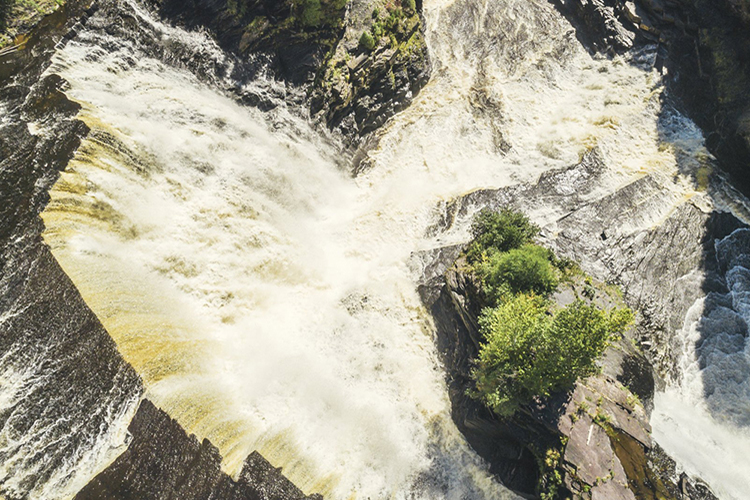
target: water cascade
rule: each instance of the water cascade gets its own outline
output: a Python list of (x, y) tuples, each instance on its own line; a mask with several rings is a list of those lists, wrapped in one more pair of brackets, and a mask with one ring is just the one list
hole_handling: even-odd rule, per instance
[[(512, 498), (511, 494), (494, 481), (455, 428), (428, 317), (414, 288), (422, 269), (409, 257), (415, 252), (467, 239), (466, 224), (438, 240), (426, 234), (440, 203), (479, 188), (498, 187), (535, 179), (544, 171), (576, 163), (584, 153), (595, 147), (608, 167), (592, 197), (601, 197), (646, 174), (657, 176), (665, 191), (665, 205), (648, 221), (634, 222), (634, 229), (654, 223), (685, 199), (703, 196), (693, 177), (706, 154), (700, 134), (680, 115), (671, 123), (663, 119), (661, 76), (652, 67), (655, 47), (629, 58), (592, 58), (576, 39), (569, 23), (545, 0), (426, 0), (427, 39), (434, 66), (432, 79), (410, 108), (387, 123), (361, 174), (354, 178), (338, 158), (338, 141), (311, 124), (303, 110), (282, 103), (269, 113), (238, 105), (224, 90), (228, 77), (197, 78), (189, 66), (149, 52), (136, 41), (96, 28), (107, 21), (96, 19), (55, 56), (51, 69), (69, 82), (68, 96), (84, 106), (80, 116), (92, 131), (51, 192), (51, 201), (44, 214), (45, 242), (146, 384), (147, 395), (198, 438), (208, 438), (222, 451), (224, 471), (235, 475), (245, 457), (256, 448), (306, 492), (321, 492), (328, 498)], [(232, 65), (206, 35), (164, 26), (134, 1), (111, 4), (150, 29), (166, 52), (182, 45), (217, 67)], [(563, 215), (559, 206), (538, 206), (531, 216), (541, 224)], [(734, 405), (726, 418), (742, 426), (750, 409)], [(658, 418), (670, 419), (668, 406), (658, 403)], [(739, 280), (732, 294), (744, 293)]]
[(711, 293), (697, 301), (691, 308), (678, 338), (682, 349), (678, 383), (658, 394), (652, 419), (655, 437), (691, 473), (699, 474), (709, 482), (721, 498), (742, 499), (750, 489), (750, 479), (747, 474), (747, 452), (750, 448), (750, 347), (747, 331), (750, 309), (750, 262), (747, 254), (750, 232), (746, 229), (740, 229), (714, 244), (729, 293)]

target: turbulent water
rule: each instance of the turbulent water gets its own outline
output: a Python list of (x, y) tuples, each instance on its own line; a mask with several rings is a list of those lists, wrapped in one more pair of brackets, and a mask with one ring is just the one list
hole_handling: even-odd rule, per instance
[[(69, 81), (68, 96), (84, 106), (80, 116), (93, 130), (52, 191), (45, 214), (45, 242), (146, 384), (147, 395), (192, 433), (210, 439), (222, 452), (226, 472), (236, 473), (247, 455), (256, 448), (307, 493), (320, 491), (328, 498), (506, 498), (512, 496), (494, 481), (453, 425), (442, 371), (434, 348), (430, 322), (414, 288), (422, 269), (410, 256), (416, 251), (467, 239), (465, 224), (439, 242), (425, 235), (441, 202), (478, 188), (497, 187), (534, 179), (545, 170), (573, 164), (595, 146), (609, 168), (591, 197), (603, 196), (644, 175), (656, 174), (670, 193), (661, 212), (699, 193), (695, 178), (706, 154), (699, 134), (682, 117), (666, 120), (660, 103), (661, 77), (650, 67), (656, 47), (628, 59), (594, 59), (578, 43), (569, 24), (546, 0), (424, 2), (434, 76), (411, 107), (387, 124), (363, 174), (354, 179), (338, 159), (338, 142), (312, 126), (301, 111), (280, 106), (268, 113), (241, 106), (223, 91), (232, 62), (205, 36), (161, 25), (135, 3), (118, 4), (167, 49), (197, 54), (219, 70), (213, 78), (197, 78), (187, 63), (150, 53), (148, 44), (96, 28), (108, 20), (96, 20), (56, 55), (51, 70)], [(748, 425), (748, 349), (740, 326), (750, 313), (745, 262), (726, 256), (731, 296), (710, 298), (712, 313), (696, 304), (693, 336), (709, 326), (713, 314), (736, 314), (738, 329), (705, 342), (698, 353), (692, 337), (686, 339), (684, 393), (667, 392), (657, 401), (658, 432), (670, 443), (669, 425), (695, 425), (671, 418), (710, 419), (718, 449), (727, 443), (728, 427)], [(682, 414), (663, 401), (691, 402), (698, 397), (706, 415)], [(708, 474), (706, 457), (685, 464), (722, 485), (728, 468)], [(540, 206), (530, 215), (542, 224), (561, 216), (561, 207)], [(734, 441), (738, 467), (747, 469), (747, 439)], [(722, 382), (740, 369), (746, 375), (731, 387)], [(707, 396), (702, 382), (715, 376), (717, 389)], [(251, 85), (273, 86), (277, 83), (261, 80)]]
[(750, 477), (748, 473), (748, 452), (750, 448), (750, 343), (748, 339), (748, 325), (750, 316), (750, 230), (739, 229), (715, 244), (718, 258), (728, 290), (726, 294), (712, 293), (698, 300), (689, 311), (679, 339), (682, 347), (679, 384), (658, 395), (653, 420), (655, 438), (677, 457), (689, 472), (700, 474), (708, 480), (721, 498), (745, 499), (750, 488)]

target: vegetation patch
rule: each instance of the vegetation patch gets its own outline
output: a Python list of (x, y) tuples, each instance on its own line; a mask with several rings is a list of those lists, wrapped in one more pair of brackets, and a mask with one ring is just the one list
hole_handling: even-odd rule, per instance
[(500, 416), (508, 417), (538, 397), (545, 397), (554, 392), (572, 387), (578, 378), (591, 375), (599, 371), (596, 362), (611, 341), (615, 340), (633, 321), (633, 312), (626, 308), (602, 309), (589, 301), (578, 298), (563, 308), (548, 298), (571, 273), (581, 273), (571, 262), (558, 260), (550, 250), (532, 243), (539, 230), (520, 212), (505, 210), (499, 212), (482, 211), (477, 217), (472, 227), (474, 239), (466, 252), (470, 270), (479, 277), (486, 305), (479, 318), (479, 328), (483, 339), (472, 375), (475, 388), (469, 393)]
[(369, 30), (364, 31), (360, 39), (372, 37), (374, 43), (370, 45), (360, 44), (360, 49), (371, 51), (382, 41), (390, 47), (402, 49), (408, 48), (410, 42), (419, 24), (415, 0), (403, 0), (399, 2), (389, 2), (383, 10), (377, 8), (373, 10), (372, 15), (373, 22)]
[(63, 0), (0, 0), (0, 49), (9, 45), (22, 45), (22, 35), (32, 29), (41, 18), (53, 12), (66, 2)]

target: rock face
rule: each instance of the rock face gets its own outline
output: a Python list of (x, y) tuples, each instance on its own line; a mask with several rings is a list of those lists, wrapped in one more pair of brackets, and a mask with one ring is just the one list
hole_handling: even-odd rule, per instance
[(220, 470), (221, 457), (217, 449), (207, 439), (201, 443), (193, 436), (187, 436), (178, 423), (145, 399), (128, 427), (132, 440), (126, 452), (119, 456), (113, 464), (100, 474), (75, 496), (76, 500), (107, 500), (179, 498), (185, 500), (286, 500), (323, 499), (318, 495), (307, 497), (256, 451), (247, 458), (237, 482)]
[[(601, 375), (580, 381), (569, 393), (555, 395), (503, 420), (465, 394), (471, 386), (471, 360), (477, 356), (480, 339), (476, 321), (481, 301), (478, 284), (473, 276), (462, 271), (461, 261), (452, 266), (461, 251), (460, 245), (434, 250), (420, 257), (427, 264), (420, 288), (421, 297), (434, 318), (437, 332), (436, 341), (447, 372), (453, 419), (474, 449), (490, 463), (491, 470), (509, 487), (529, 498), (557, 490), (557, 498), (633, 498), (714, 499), (706, 485), (677, 473), (675, 464), (650, 437), (649, 413), (656, 382), (652, 362), (659, 368), (658, 373), (668, 373), (675, 358), (672, 333), (680, 327), (687, 310), (701, 293), (723, 287), (716, 275), (713, 242), (742, 225), (732, 216), (713, 212), (706, 213), (690, 202), (673, 211), (664, 203), (664, 192), (657, 177), (646, 176), (606, 197), (586, 202), (586, 197), (605, 168), (594, 149), (578, 165), (546, 173), (535, 183), (472, 193), (445, 205), (445, 217), (433, 231), (439, 234), (480, 207), (512, 206), (522, 209), (544, 206), (560, 206), (558, 220), (543, 229), (542, 235), (559, 255), (577, 260), (596, 278), (619, 284), (626, 302), (640, 313), (638, 324), (625, 338), (605, 351)], [(556, 295), (557, 302), (567, 303), (575, 289)], [(634, 223), (654, 228), (642, 231), (630, 229)]]
[(40, 212), (48, 201), (47, 192), (88, 131), (86, 125), (75, 118), (80, 107), (63, 96), (64, 81), (53, 75), (41, 78), (55, 41), (63, 37), (88, 6), (82, 2), (70, 5), (40, 24), (39, 30), (52, 30), (43, 37), (37, 32), (32, 33), (24, 50), (7, 54), (0, 59), (0, 67), (7, 72), (23, 66), (25, 70), (0, 80), (0, 100), (3, 113), (0, 129), (0, 334), (0, 380), (11, 381), (10, 388), (2, 387), (4, 396), (0, 410), (0, 461), (4, 466), (0, 475), (0, 493), (9, 499), (27, 498), (30, 491), (44, 488), (72, 463), (77, 463), (99, 440), (105, 440), (120, 420), (126, 418), (143, 389), (134, 370), (122, 360), (115, 345), (42, 241)]
[(575, 26), (582, 42), (593, 50), (608, 53), (623, 52), (636, 46), (650, 45), (659, 49), (647, 64), (666, 69), (672, 77), (668, 80), (671, 93), (694, 121), (704, 130), (709, 148), (745, 193), (750, 192), (750, 170), (746, 167), (750, 161), (750, 14), (750, 3), (746, 0), (555, 0), (556, 4)]
[[(201, 27), (209, 30), (222, 48), (238, 56), (241, 62), (235, 69), (234, 78), (248, 81), (264, 71), (295, 86), (304, 86), (311, 99), (311, 112), (330, 128), (340, 130), (355, 148), (361, 137), (377, 129), (389, 118), (409, 104), (429, 78), (429, 60), (424, 38), (424, 23), (421, 16), (422, 2), (415, 2), (413, 8), (400, 1), (366, 0), (316, 0), (292, 1), (226, 0), (222, 1), (194, 0), (187, 2), (169, 0), (153, 1), (163, 18), (190, 29)], [(359, 41), (364, 31), (374, 33), (373, 48), (360, 47)], [(252, 105), (268, 106), (261, 96), (247, 95), (245, 102)], [(383, 28), (373, 30), (374, 24)]]
[(342, 35), (346, 6), (346, 0), (299, 1), (287, 0), (188, 0), (152, 0), (162, 17), (187, 29), (205, 28), (210, 32), (224, 50), (237, 54), (243, 58), (259, 58), (257, 70), (268, 68), (278, 77), (295, 84), (310, 83), (314, 76)]
[[(312, 102), (313, 112), (320, 113), (330, 127), (338, 127), (348, 136), (364, 135), (377, 129), (389, 118), (407, 106), (429, 79), (430, 70), (428, 53), (424, 37), (424, 22), (421, 16), (421, 1), (414, 8), (402, 7), (389, 8), (388, 2), (355, 0), (351, 5), (346, 22), (346, 31), (336, 50), (319, 75)], [(360, 39), (365, 33), (372, 34), (374, 44), (372, 48), (361, 46)]]
[[(460, 271), (460, 263), (446, 272), (443, 285), (437, 297), (428, 291), (436, 282), (423, 286), (423, 297), (435, 320), (439, 351), (448, 372), (453, 419), (472, 447), (490, 463), (490, 469), (507, 486), (528, 498), (538, 498), (542, 494), (552, 494), (552, 498), (609, 499), (715, 499), (704, 484), (676, 474), (674, 464), (651, 439), (647, 407), (653, 397), (654, 380), (649, 361), (634, 347), (632, 333), (608, 349), (602, 361), (602, 374), (578, 382), (572, 390), (537, 402), (508, 419), (499, 419), (483, 406), (466, 395), (472, 384), (470, 376), (471, 360), (477, 356), (480, 336), (476, 324), (478, 291), (473, 277)], [(598, 286), (595, 301), (606, 300), (602, 291)], [(566, 290), (555, 300), (565, 303)], [(695, 492), (685, 498), (681, 492)]]

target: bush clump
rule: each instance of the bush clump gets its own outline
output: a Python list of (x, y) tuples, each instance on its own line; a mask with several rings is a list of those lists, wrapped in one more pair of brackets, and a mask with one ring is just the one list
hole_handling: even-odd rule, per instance
[(359, 47), (367, 51), (371, 51), (375, 48), (376, 44), (375, 38), (368, 31), (364, 31), (361, 36), (359, 40)]
[(508, 209), (503, 209), (498, 212), (484, 209), (476, 215), (471, 227), (473, 239), (466, 253), (469, 263), (477, 262), (490, 254), (509, 251), (529, 243), (538, 235), (540, 228), (529, 221), (528, 217), (521, 212)]
[(572, 386), (578, 378), (594, 374), (597, 370), (595, 362), (601, 355), (609, 342), (624, 331), (633, 319), (629, 309), (618, 309), (608, 312), (579, 300), (553, 314), (549, 312), (549, 302), (535, 295), (519, 294), (497, 307), (485, 309), (479, 319), (480, 329), (485, 341), (480, 350), (476, 366), (472, 373), (476, 389), (472, 394), (500, 416), (510, 416), (522, 405), (530, 403), (535, 397), (545, 397), (556, 391)]
[(575, 267), (570, 261), (558, 260), (550, 249), (531, 243), (540, 230), (523, 213), (507, 209), (498, 212), (481, 211), (471, 226), (474, 239), (467, 249), (467, 257), (471, 270), (479, 277), (487, 305), (478, 320), (483, 340), (472, 376), (476, 387), (469, 393), (499, 415), (508, 417), (537, 397), (544, 397), (573, 385), (578, 378), (592, 375), (598, 370), (596, 362), (608, 345), (629, 326), (633, 319), (632, 311), (626, 308), (606, 311), (580, 299), (561, 309), (548, 298), (557, 288), (565, 270)]
[(301, 0), (300, 4), (301, 10), (299, 17), (300, 20), (303, 25), (309, 27), (317, 27), (321, 22), (323, 18), (323, 13), (320, 0)]
[(540, 246), (531, 244), (526, 244), (521, 247), (512, 249), (506, 252), (494, 252), (473, 266), (474, 270), (481, 280), (484, 292), (490, 304), (498, 304), (506, 297), (521, 293), (531, 293), (541, 296), (547, 296), (557, 288), (559, 282), (557, 269), (551, 264), (555, 256), (550, 250)]

